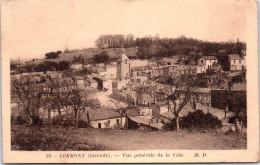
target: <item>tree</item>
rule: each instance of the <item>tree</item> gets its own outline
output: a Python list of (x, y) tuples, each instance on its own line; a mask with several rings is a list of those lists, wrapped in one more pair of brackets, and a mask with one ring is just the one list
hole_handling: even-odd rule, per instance
[(232, 91), (230, 87), (229, 89), (224, 90), (224, 92), (223, 99), (227, 107), (225, 110), (225, 117), (226, 115), (227, 108), (235, 113), (235, 117), (240, 124), (241, 126), (241, 130), (237, 130), (240, 131), (242, 134), (242, 130), (244, 126), (245, 127), (247, 119), (247, 105), (246, 92), (236, 91)]
[(98, 54), (94, 55), (93, 60), (95, 63), (103, 63), (108, 62), (109, 58), (109, 56), (107, 52), (108, 51), (104, 51)]
[(58, 64), (58, 69), (62, 71), (70, 69), (70, 63), (68, 61), (62, 60), (64, 61), (60, 61)]
[(60, 50), (56, 52), (50, 52), (45, 54), (46, 59), (55, 59), (59, 57), (59, 56), (62, 52)]
[[(112, 35), (101, 35), (95, 42), (95, 43), (98, 48), (120, 48), (124, 46), (125, 42), (125, 36), (121, 34), (116, 34)], [(133, 37), (130, 34), (129, 37), (129, 42), (131, 42)]]
[(51, 61), (44, 61), (44, 62), (39, 64), (36, 68), (37, 71), (42, 72), (50, 71), (54, 71), (58, 70), (58, 63)]
[(128, 114), (132, 112), (130, 111), (135, 111), (135, 107), (136, 108), (133, 104), (129, 102), (125, 103), (114, 100), (111, 99), (107, 104), (108, 108), (115, 111), (119, 114), (121, 118), (120, 122), (120, 126), (123, 126), (122, 121), (123, 121), (123, 117), (126, 117), (126, 126), (127, 128), (128, 124), (127, 122), (129, 117)]
[[(178, 70), (182, 72), (181, 73), (177, 72), (175, 74), (171, 75), (166, 75), (157, 77), (151, 80), (152, 84), (156, 83), (161, 85), (157, 86), (156, 92), (147, 92), (153, 97), (157, 99), (157, 101), (159, 97), (161, 102), (162, 101), (168, 106), (168, 110), (173, 113), (174, 117), (175, 115), (175, 120), (172, 120), (172, 122), (176, 122), (176, 126), (178, 131), (180, 127), (179, 122), (179, 115), (185, 105), (191, 100), (198, 85), (201, 81), (199, 76), (196, 73), (196, 67), (193, 65), (180, 65)], [(145, 89), (138, 89), (139, 91), (141, 90), (146, 91)], [(161, 96), (163, 96), (163, 100), (162, 98)]]
[(26, 78), (21, 78), (20, 80), (14, 79), (11, 80), (11, 94), (12, 98), (16, 98), (21, 106), (21, 110), (32, 120), (32, 124), (36, 124), (34, 125), (40, 124), (39, 122), (40, 118), (39, 109), (45, 103), (42, 99), (42, 95), (43, 91), (39, 86), (28, 77), (24, 77)]
[(10, 63), (10, 69), (13, 70), (17, 69), (17, 65), (13, 63)]
[(91, 107), (92, 105), (91, 103), (92, 93), (93, 95), (92, 91), (88, 90), (86, 90), (84, 91), (75, 89), (69, 92), (68, 93), (68, 99), (67, 104), (72, 107), (74, 113), (75, 123), (75, 127), (78, 127), (79, 125), (79, 119), (86, 110), (87, 107)]
[(48, 105), (47, 107), (49, 114), (51, 110), (58, 110), (58, 115), (61, 116), (61, 110), (63, 106), (64, 106), (67, 101), (68, 97), (67, 96), (67, 92), (62, 90), (62, 82), (61, 82), (57, 79), (53, 80), (51, 80), (46, 83), (47, 85), (48, 93), (49, 95), (47, 99), (48, 99)]

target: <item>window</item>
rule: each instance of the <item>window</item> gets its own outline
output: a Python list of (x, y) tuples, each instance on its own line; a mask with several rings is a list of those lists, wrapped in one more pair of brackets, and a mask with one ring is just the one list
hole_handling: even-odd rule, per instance
[(119, 119), (116, 120), (117, 124), (118, 126), (119, 124)]
[(233, 61), (235, 65), (235, 60), (233, 60)]
[(211, 59), (210, 62), (211, 64)]
[(201, 60), (201, 63), (203, 63), (203, 60)]
[(98, 123), (98, 128), (101, 128), (101, 123)]
[(239, 60), (239, 64), (241, 64), (241, 60)]

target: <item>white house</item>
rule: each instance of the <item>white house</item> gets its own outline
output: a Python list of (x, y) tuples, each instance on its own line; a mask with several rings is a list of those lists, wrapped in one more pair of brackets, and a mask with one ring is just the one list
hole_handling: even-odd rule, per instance
[(126, 117), (121, 117), (119, 113), (118, 112), (106, 109), (98, 109), (94, 110), (90, 110), (89, 112), (90, 124), (93, 128), (108, 128), (121, 127), (125, 127), (126, 121)]
[(241, 56), (238, 54), (230, 54), (228, 60), (229, 60), (230, 70), (231, 71), (245, 71), (246, 69), (246, 62), (245, 58)]
[(75, 70), (79, 70), (84, 66), (81, 64), (79, 64), (75, 63), (77, 64), (72, 64), (70, 68)]
[(110, 66), (106, 66), (106, 70), (107, 74), (106, 72), (106, 78), (109, 79), (113, 79), (117, 78), (117, 66), (109, 65)]
[[(98, 108), (96, 109), (92, 109), (88, 110), (88, 112), (83, 114), (81, 117), (81, 120), (86, 121), (88, 121), (88, 115), (89, 117), (90, 125), (94, 128), (108, 128), (123, 127), (127, 126), (127, 119), (125, 115), (121, 116), (117, 111), (108, 109), (102, 109)], [(133, 110), (129, 110), (125, 113), (127, 113), (129, 117), (138, 115), (138, 112)]]
[(212, 69), (213, 64), (217, 64), (218, 62), (218, 61), (217, 57), (213, 56), (202, 56), (202, 57), (198, 59), (197, 64), (198, 62), (197, 69), (197, 73), (207, 73), (205, 72), (209, 69)]

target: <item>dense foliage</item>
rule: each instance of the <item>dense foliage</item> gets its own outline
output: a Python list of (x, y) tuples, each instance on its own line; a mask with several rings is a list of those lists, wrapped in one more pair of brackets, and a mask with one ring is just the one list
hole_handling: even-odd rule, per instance
[(115, 34), (117, 35), (102, 35), (97, 39), (95, 43), (98, 48), (119, 48), (123, 47), (128, 48), (126, 47), (131, 47), (135, 46), (134, 35), (130, 34), (129, 34), (125, 36), (120, 34)]
[[(180, 119), (180, 127), (184, 129), (195, 130), (206, 130), (220, 128), (222, 127), (222, 124), (220, 120), (216, 117), (209, 113), (206, 114), (201, 111), (202, 110), (198, 110), (194, 112), (189, 112), (189, 114)], [(175, 118), (170, 121), (172, 122), (164, 123), (163, 128), (163, 129), (171, 131), (174, 130), (176, 130), (177, 126), (176, 125), (176, 120)]]
[(205, 114), (203, 111), (199, 110), (194, 111), (196, 112), (189, 112), (189, 114), (188, 115), (183, 117), (182, 120), (182, 127), (190, 130), (194, 129), (199, 130), (204, 130), (220, 128), (222, 127), (222, 123), (218, 118), (214, 116), (210, 113)]
[(108, 62), (109, 58), (109, 56), (107, 52), (106, 51), (102, 51), (104, 52), (100, 52), (99, 54), (94, 55), (93, 60), (95, 63), (103, 63)]
[(50, 52), (45, 54), (46, 59), (55, 59), (59, 57), (59, 54), (63, 53), (60, 51), (56, 51), (58, 52)]

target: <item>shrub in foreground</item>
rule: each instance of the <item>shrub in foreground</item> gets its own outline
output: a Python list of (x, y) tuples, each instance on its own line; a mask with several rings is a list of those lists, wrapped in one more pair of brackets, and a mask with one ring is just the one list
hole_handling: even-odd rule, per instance
[(189, 114), (188, 115), (183, 117), (182, 120), (182, 127), (190, 130), (194, 129), (199, 130), (205, 130), (221, 128), (222, 127), (222, 123), (218, 118), (214, 116), (210, 113), (205, 114), (200, 110), (198, 110), (194, 112), (189, 112)]

